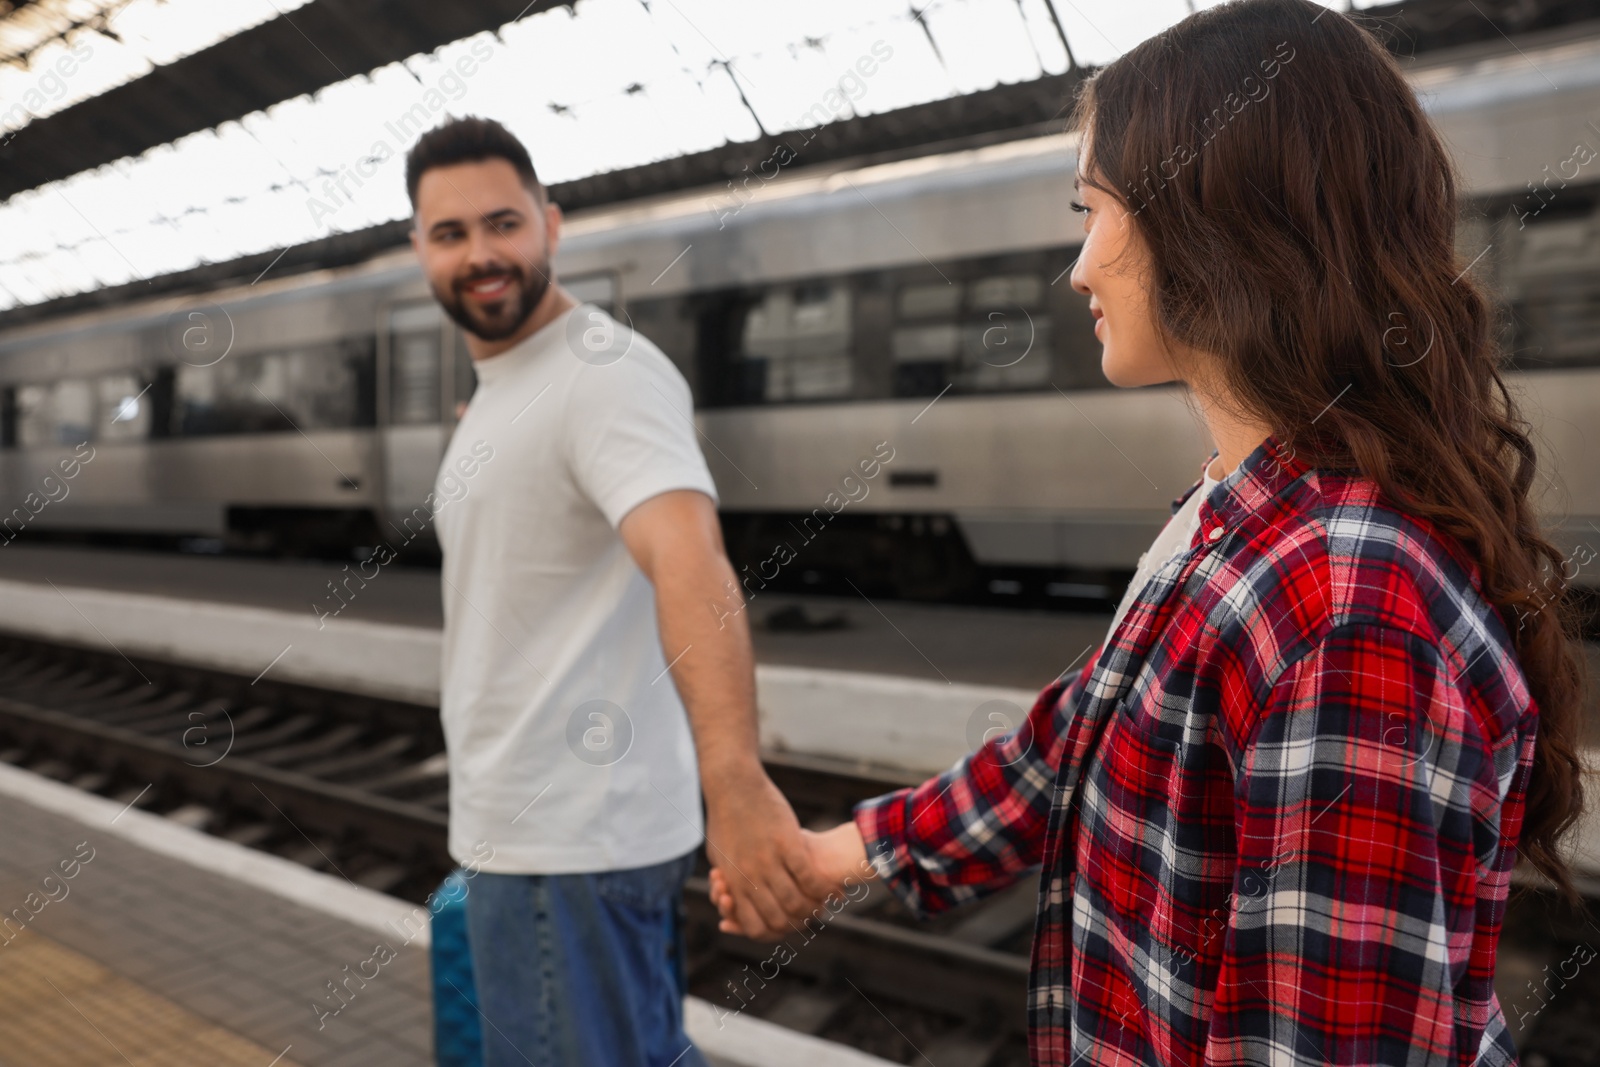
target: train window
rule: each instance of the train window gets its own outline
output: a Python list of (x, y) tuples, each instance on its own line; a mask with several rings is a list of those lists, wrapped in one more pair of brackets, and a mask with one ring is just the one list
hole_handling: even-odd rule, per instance
[(893, 366), (894, 393), (899, 396), (936, 395), (949, 384), (949, 368), (960, 347), (960, 328), (953, 323), (928, 326), (903, 326), (895, 328), (890, 335), (890, 349)]
[(68, 380), (57, 382), (54, 388), (53, 403), (58, 442), (63, 444), (85, 441), (94, 436), (95, 413), (95, 391), (92, 383), (85, 380)]
[(900, 318), (911, 319), (935, 316), (953, 316), (959, 312), (962, 296), (962, 287), (949, 283), (905, 286), (901, 289), (897, 303), (897, 313)]
[(389, 422), (396, 425), (438, 423), (440, 411), (442, 315), (437, 305), (431, 302), (392, 309), (389, 314)]
[(675, 365), (690, 385), (698, 404), (704, 402), (702, 396), (703, 382), (696, 371), (697, 323), (688, 301), (678, 297), (655, 299), (629, 300), (627, 311), (635, 330), (657, 346)]
[(92, 440), (110, 442), (143, 440), (151, 436), (154, 410), (150, 378), (136, 373), (118, 373), (91, 380), (68, 380), (45, 384), (15, 386), (8, 391), (6, 443), (23, 447), (74, 445)]
[(631, 308), (640, 329), (686, 368), (699, 404), (708, 407), (805, 400), (859, 400), (937, 396), (947, 389), (968, 393), (1100, 387), (1099, 351), (1086, 301), (1062, 282), (1077, 250), (1053, 249), (905, 267), (767, 288), (699, 293), (689, 297), (634, 302)]
[(1053, 344), (1051, 319), (1044, 315), (1017, 314), (1015, 308), (1004, 311), (991, 310), (985, 319), (966, 326), (963, 331), (963, 360), (956, 384), (972, 391), (989, 391), (1033, 388), (1048, 385), (1051, 377)]
[(149, 437), (152, 420), (152, 408), (149, 392), (150, 383), (133, 374), (115, 374), (100, 378), (96, 383), (98, 393), (99, 413), (97, 439), (114, 442), (143, 440)]
[(1523, 231), (1506, 226), (1515, 243), (1501, 293), (1509, 306), (1512, 326), (1511, 348), (1515, 364), (1520, 370), (1600, 364), (1600, 303), (1593, 296), (1600, 284), (1600, 217), (1582, 217), (1530, 224)]
[(92, 439), (95, 421), (95, 391), (91, 381), (69, 380), (47, 384), (18, 386), (16, 390), (16, 441), (21, 448), (68, 444), (75, 445)]
[(310, 431), (373, 425), (373, 388), (374, 356), (371, 337), (291, 351), (236, 355), (206, 367), (179, 366), (176, 381), (176, 402), (180, 432), (186, 435)]
[(960, 348), (961, 336), (960, 328), (954, 324), (938, 324), (940, 325), (897, 327), (891, 335), (891, 355), (897, 363), (932, 361), (947, 362), (955, 358)]
[(1043, 290), (1042, 280), (1037, 274), (1007, 275), (982, 278), (971, 283), (969, 287), (969, 298), (971, 306), (975, 311), (1002, 310), (1013, 307), (1036, 308), (1040, 302)]
[(44, 385), (23, 385), (15, 388), (16, 443), (22, 447), (32, 447), (59, 443), (56, 438), (51, 401), (51, 387)]
[[(895, 301), (898, 323), (890, 333), (890, 352), (894, 367), (894, 391), (897, 396), (934, 396), (950, 387), (967, 393), (1037, 388), (1050, 384), (1053, 365), (1052, 319), (1044, 305), (1045, 285), (1040, 274), (1011, 272), (975, 276), (963, 281), (904, 285)], [(948, 272), (960, 276), (959, 265), (950, 265)]]
[(1053, 345), (1051, 318), (1040, 310), (1044, 288), (1042, 277), (1036, 274), (1005, 274), (978, 278), (968, 285), (969, 315), (963, 331), (963, 361), (957, 384), (971, 391), (1011, 390), (1045, 386), (1051, 378)]
[(843, 284), (822, 282), (770, 288), (746, 313), (741, 330), (739, 359), (743, 364), (741, 376), (755, 395), (748, 398), (773, 401), (843, 398), (851, 394), (853, 379), (851, 355), (851, 292)]

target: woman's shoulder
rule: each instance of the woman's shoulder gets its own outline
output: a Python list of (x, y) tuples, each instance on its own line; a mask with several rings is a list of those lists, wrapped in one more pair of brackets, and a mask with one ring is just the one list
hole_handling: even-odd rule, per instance
[(1482, 595), (1478, 569), (1460, 542), (1427, 519), (1405, 511), (1388, 500), (1371, 479), (1357, 474), (1316, 472), (1313, 491), (1304, 501), (1300, 540), (1315, 539), (1320, 546), (1331, 594), (1329, 625), (1340, 625), (1362, 619), (1384, 620), (1399, 628), (1416, 630), (1419, 637), (1432, 637), (1455, 628), (1460, 611), (1493, 613)]
[(1308, 469), (1239, 523), (1240, 544), (1218, 576), (1227, 587), (1219, 589), (1211, 621), (1224, 642), (1258, 649), (1257, 676), (1266, 683), (1338, 631), (1362, 625), (1407, 634), (1459, 669), (1479, 658), (1491, 669), (1510, 658), (1510, 636), (1498, 611), (1483, 598), (1475, 565), (1458, 541), (1424, 518), (1407, 513), (1387, 500), (1372, 480), (1357, 474)]

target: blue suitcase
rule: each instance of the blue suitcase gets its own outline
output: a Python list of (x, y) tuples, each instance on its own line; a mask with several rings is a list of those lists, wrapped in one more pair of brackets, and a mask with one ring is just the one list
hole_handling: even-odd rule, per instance
[(430, 955), (434, 1009), (436, 1059), (439, 1067), (482, 1067), (481, 1025), (468, 939), (465, 906), (468, 885), (459, 869), (450, 874), (440, 886), (430, 907), (432, 913)]

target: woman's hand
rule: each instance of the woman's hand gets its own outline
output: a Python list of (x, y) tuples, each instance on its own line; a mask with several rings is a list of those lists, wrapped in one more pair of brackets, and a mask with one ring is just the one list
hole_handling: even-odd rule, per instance
[[(796, 922), (810, 915), (829, 894), (843, 893), (845, 880), (851, 877), (865, 882), (877, 876), (868, 860), (864, 842), (853, 820), (825, 832), (801, 831), (806, 848), (807, 868), (797, 879), (810, 898), (806, 910), (791, 913), (788, 918)], [(729, 880), (739, 878), (737, 872), (726, 873), (721, 867), (713, 867), (710, 876), (710, 895), (721, 916), (719, 927), (723, 932), (738, 934), (757, 940), (775, 940), (788, 931), (784, 928), (765, 924), (754, 925), (740, 922)]]

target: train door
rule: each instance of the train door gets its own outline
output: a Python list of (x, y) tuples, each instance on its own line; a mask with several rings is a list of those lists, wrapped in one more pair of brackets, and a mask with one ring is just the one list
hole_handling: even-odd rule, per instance
[(446, 359), (453, 331), (438, 305), (430, 300), (391, 304), (379, 314), (379, 420), (382, 445), (384, 533), (397, 548), (418, 538), (431, 542), (431, 517), (424, 502), (431, 490), (453, 420), (450, 360)]

